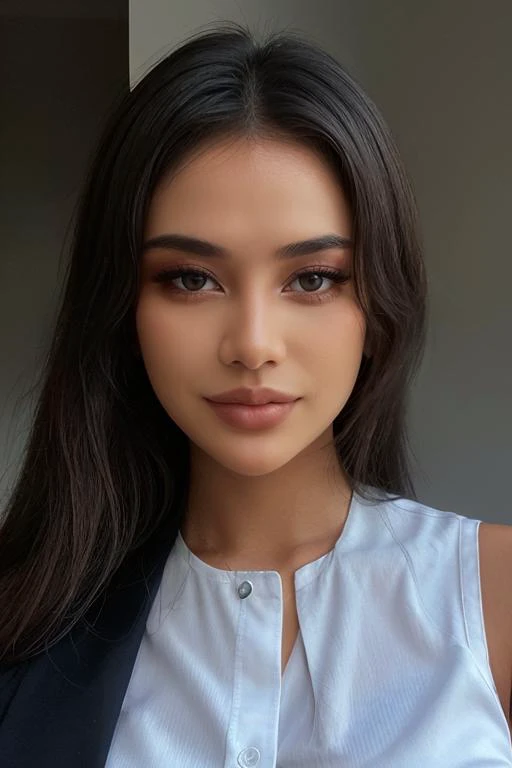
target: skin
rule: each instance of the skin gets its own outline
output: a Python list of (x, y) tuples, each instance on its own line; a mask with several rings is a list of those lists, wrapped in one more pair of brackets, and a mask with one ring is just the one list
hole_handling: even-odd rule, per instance
[(484, 623), (491, 669), (502, 708), (507, 719), (509, 727), (512, 733), (511, 703), (512, 699), (512, 591), (509, 587), (512, 583), (512, 526), (481, 522), (479, 529), (479, 555), (481, 587)]
[[(352, 238), (351, 209), (336, 177), (320, 155), (290, 140), (239, 139), (207, 144), (159, 186), (150, 204), (144, 240), (175, 232), (219, 244), (230, 252), (226, 258), (214, 259), (158, 247), (146, 249), (142, 256), (140, 289), (136, 317), (139, 346), (153, 389), (165, 410), (191, 440), (191, 483), (188, 508), (181, 532), (189, 548), (211, 566), (232, 570), (275, 569), (282, 577), (284, 606), (282, 664), (284, 670), (298, 630), (293, 576), (296, 569), (331, 550), (344, 527), (350, 499), (349, 485), (336, 460), (332, 443), (332, 422), (350, 397), (365, 348), (365, 321), (355, 296), (353, 279), (337, 287), (327, 279), (313, 281), (315, 294), (326, 293), (326, 301), (308, 302), (312, 283), (293, 276), (300, 270), (323, 266), (352, 271), (352, 248), (338, 248), (282, 262), (273, 255), (283, 245), (330, 232)], [(491, 667), (503, 711), (509, 724), (512, 681), (512, 546), (512, 526), (481, 523), (479, 541), (483, 612)], [(203, 398), (240, 386), (270, 386), (302, 398), (284, 422), (268, 430), (246, 431), (225, 425)], [(154, 282), (156, 273), (179, 265), (208, 271), (208, 280), (175, 279), (169, 284)]]
[[(245, 568), (280, 569), (300, 555), (325, 546), (327, 552), (339, 535), (346, 515), (350, 494), (345, 475), (336, 467), (331, 423), (344, 406), (354, 386), (364, 350), (366, 323), (356, 299), (352, 280), (338, 287), (326, 279), (317, 282), (316, 294), (324, 293), (325, 302), (308, 301), (308, 283), (293, 278), (297, 271), (316, 266), (351, 270), (353, 250), (339, 248), (285, 261), (276, 259), (275, 251), (285, 244), (329, 233), (352, 237), (351, 211), (335, 175), (321, 157), (301, 145), (287, 141), (243, 139), (222, 142), (206, 147), (156, 190), (147, 219), (145, 240), (171, 232), (199, 237), (229, 249), (230, 257), (216, 260), (154, 247), (144, 252), (137, 319), (139, 343), (152, 386), (167, 413), (191, 439), (191, 480), (190, 503), (182, 533), (192, 551), (211, 551), (232, 568), (243, 562)], [(202, 398), (240, 386), (269, 386), (302, 398), (284, 422), (270, 429), (247, 431), (226, 425)], [(185, 294), (182, 279), (174, 280), (182, 292), (151, 280), (160, 269), (180, 265), (205, 268), (213, 277), (199, 282), (201, 296)]]

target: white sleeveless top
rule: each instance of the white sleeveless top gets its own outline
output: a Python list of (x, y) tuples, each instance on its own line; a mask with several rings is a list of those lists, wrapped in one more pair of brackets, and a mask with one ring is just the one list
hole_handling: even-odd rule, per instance
[(511, 738), (490, 669), (482, 612), (477, 535), (480, 521), (404, 499), (369, 504), (354, 493), (345, 525), (333, 550), (295, 571), (295, 585), (300, 631), (282, 679), (281, 674), (281, 643), (283, 604), (281, 577), (277, 571), (224, 571), (211, 566), (192, 554), (180, 534), (169, 556), (132, 673), (108, 755), (106, 768), (412, 768), (503, 768), (512, 766)]

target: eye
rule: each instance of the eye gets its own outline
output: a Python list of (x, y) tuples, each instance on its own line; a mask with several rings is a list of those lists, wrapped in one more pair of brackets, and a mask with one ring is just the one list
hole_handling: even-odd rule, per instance
[[(337, 287), (349, 281), (351, 275), (340, 270), (319, 266), (300, 271), (293, 276), (288, 285), (298, 283), (302, 286), (306, 286), (305, 290), (294, 291), (308, 300), (319, 301), (331, 296)], [(187, 298), (194, 296), (199, 296), (211, 292), (203, 290), (205, 281), (210, 280), (218, 285), (217, 281), (205, 271), (199, 268), (178, 267), (162, 270), (154, 276), (153, 281), (170, 287), (171, 291), (183, 295)], [(316, 290), (327, 280), (334, 284), (326, 290), (320, 291)], [(181, 285), (177, 284), (181, 280)]]
[[(204, 287), (203, 282), (209, 279), (216, 282), (209, 274), (202, 270), (188, 268), (178, 267), (171, 270), (165, 269), (156, 274), (153, 279), (154, 282), (161, 283), (180, 293), (202, 293), (201, 289)], [(174, 284), (177, 280), (181, 280), (182, 286)]]
[(318, 287), (318, 283), (328, 280), (336, 285), (340, 285), (345, 283), (350, 279), (347, 273), (332, 268), (320, 267), (304, 270), (295, 275), (291, 283), (302, 281), (307, 287), (305, 291), (299, 291), (299, 293), (311, 293), (316, 294), (315, 285)]

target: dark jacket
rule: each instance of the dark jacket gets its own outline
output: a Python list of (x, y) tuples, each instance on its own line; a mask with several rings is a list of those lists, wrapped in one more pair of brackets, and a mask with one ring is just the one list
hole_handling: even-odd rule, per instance
[(144, 555), (128, 558), (108, 587), (80, 622), (58, 642), (42, 653), (17, 665), (0, 667), (0, 768), (104, 768), (116, 724), (145, 628), (146, 621), (161, 580), (163, 569), (170, 550), (169, 541), (164, 540), (144, 550)]

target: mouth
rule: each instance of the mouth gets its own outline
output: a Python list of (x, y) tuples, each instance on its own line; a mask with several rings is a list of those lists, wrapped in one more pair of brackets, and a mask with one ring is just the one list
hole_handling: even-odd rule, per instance
[(255, 430), (264, 429), (276, 426), (286, 419), (286, 418), (293, 409), (298, 399), (285, 402), (269, 402), (257, 404), (216, 402), (205, 398), (208, 403), (216, 413), (219, 418), (231, 426), (244, 429)]
[(217, 395), (208, 396), (208, 400), (219, 403), (234, 404), (256, 405), (277, 404), (292, 402), (299, 399), (297, 396), (266, 387), (253, 388), (243, 387), (224, 392)]

